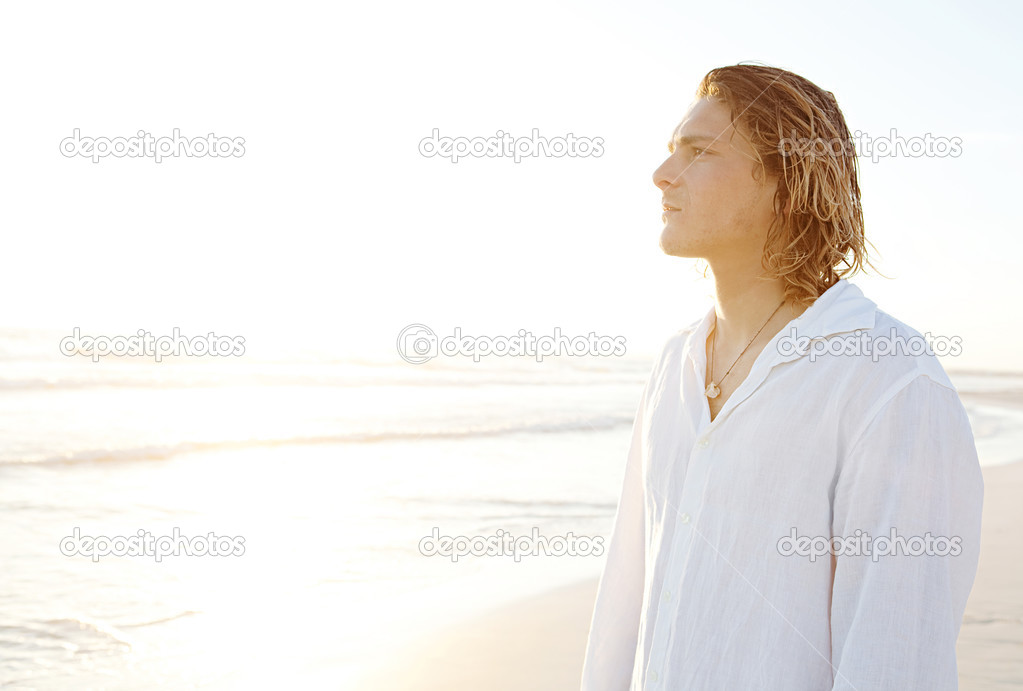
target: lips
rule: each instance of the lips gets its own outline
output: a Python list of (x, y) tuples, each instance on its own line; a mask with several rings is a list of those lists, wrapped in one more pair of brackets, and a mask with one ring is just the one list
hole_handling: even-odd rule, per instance
[(675, 207), (664, 202), (662, 202), (662, 207), (664, 211), (676, 211), (681, 210), (677, 207)]

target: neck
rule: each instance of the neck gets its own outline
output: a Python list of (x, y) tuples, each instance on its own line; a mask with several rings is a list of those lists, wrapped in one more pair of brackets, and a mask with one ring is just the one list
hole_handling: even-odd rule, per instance
[[(715, 289), (716, 337), (718, 344), (744, 347), (762, 326), (761, 336), (771, 337), (786, 323), (804, 312), (806, 308), (795, 305), (791, 300), (784, 301), (784, 282), (780, 279), (767, 280), (748, 276), (715, 276)], [(781, 305), (775, 314), (771, 315)]]

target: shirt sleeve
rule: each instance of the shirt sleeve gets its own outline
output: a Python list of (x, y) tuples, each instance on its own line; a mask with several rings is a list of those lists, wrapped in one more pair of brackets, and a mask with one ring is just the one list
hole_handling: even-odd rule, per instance
[(606, 561), (599, 585), (590, 627), (582, 675), (582, 691), (626, 691), (630, 686), (637, 645), (645, 574), (645, 542), (642, 455), (646, 390), (635, 417), (623, 483)]
[[(955, 644), (979, 560), (983, 479), (968, 418), (956, 391), (924, 375), (915, 376), (876, 411), (854, 442), (840, 469), (834, 495), (833, 536), (845, 538), (841, 546), (832, 541), (834, 575), (831, 612), (833, 691), (869, 691), (919, 689), (946, 691), (958, 689)], [(862, 531), (858, 548), (849, 543)], [(869, 554), (863, 546), (870, 535)]]

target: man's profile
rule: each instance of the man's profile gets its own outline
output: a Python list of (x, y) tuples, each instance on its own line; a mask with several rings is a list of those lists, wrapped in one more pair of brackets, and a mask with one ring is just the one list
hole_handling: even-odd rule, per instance
[(704, 259), (713, 274), (716, 304), (706, 315), (669, 338), (656, 360), (637, 410), (616, 518), (592, 618), (582, 678), (582, 691), (774, 689), (788, 691), (957, 689), (955, 642), (978, 564), (983, 483), (970, 423), (956, 391), (921, 334), (887, 314), (846, 279), (867, 261), (857, 165), (850, 132), (834, 95), (791, 72), (759, 65), (736, 65), (711, 70), (700, 83), (695, 100), (670, 139), (668, 157), (652, 175), (663, 196), (664, 226), (659, 245), (667, 255)]

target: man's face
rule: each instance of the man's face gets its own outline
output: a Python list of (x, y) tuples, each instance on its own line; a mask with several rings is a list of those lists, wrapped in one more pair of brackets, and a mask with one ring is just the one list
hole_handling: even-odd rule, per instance
[(671, 154), (653, 174), (654, 184), (662, 191), (664, 204), (673, 208), (664, 212), (664, 226), (659, 245), (667, 255), (704, 259), (724, 265), (755, 262), (758, 267), (763, 252), (767, 231), (774, 217), (773, 198), (778, 180), (769, 176), (765, 183), (755, 180), (752, 173), (758, 168), (752, 146), (731, 125), (729, 107), (722, 101), (704, 98), (694, 102), (673, 134)]

